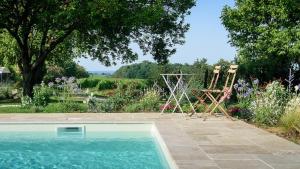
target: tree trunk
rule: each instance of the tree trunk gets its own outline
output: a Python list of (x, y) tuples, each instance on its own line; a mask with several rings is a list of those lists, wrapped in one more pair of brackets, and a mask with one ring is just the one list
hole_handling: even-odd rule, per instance
[(44, 63), (39, 65), (33, 70), (29, 69), (29, 71), (23, 71), (23, 95), (25, 96), (33, 97), (33, 87), (36, 85), (41, 83), (45, 74), (45, 68)]
[(33, 97), (33, 85), (34, 87), (33, 81), (32, 79), (33, 75), (32, 71), (26, 71), (24, 69), (22, 73), (23, 77), (23, 95), (26, 96)]

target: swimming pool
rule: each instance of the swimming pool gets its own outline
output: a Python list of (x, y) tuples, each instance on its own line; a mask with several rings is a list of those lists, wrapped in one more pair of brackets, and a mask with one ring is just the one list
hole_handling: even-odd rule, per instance
[(16, 123), (12, 124), (0, 124), (0, 169), (35, 169), (46, 168), (69, 169), (153, 169), (166, 169), (177, 168), (174, 162), (168, 152), (165, 145), (160, 136), (154, 124), (150, 123), (137, 123), (133, 124), (123, 123), (124, 124), (116, 123), (91, 123), (87, 124), (79, 123), (74, 124), (48, 123), (33, 124)]

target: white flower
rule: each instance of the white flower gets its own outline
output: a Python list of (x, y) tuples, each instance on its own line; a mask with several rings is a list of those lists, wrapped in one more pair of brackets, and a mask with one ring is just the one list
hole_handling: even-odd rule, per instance
[(297, 85), (294, 87), (296, 92), (299, 90), (299, 86)]

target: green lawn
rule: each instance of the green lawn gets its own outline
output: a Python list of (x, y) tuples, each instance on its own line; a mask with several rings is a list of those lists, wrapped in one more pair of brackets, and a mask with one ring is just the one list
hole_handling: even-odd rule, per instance
[(18, 107), (10, 106), (13, 104), (0, 104), (0, 113), (62, 113), (83, 112), (87, 112), (88, 110), (88, 106), (85, 104), (81, 102), (67, 102), (65, 103), (59, 102), (53, 103), (53, 102), (44, 107), (34, 107), (36, 106), (28, 107), (21, 107), (20, 103)]

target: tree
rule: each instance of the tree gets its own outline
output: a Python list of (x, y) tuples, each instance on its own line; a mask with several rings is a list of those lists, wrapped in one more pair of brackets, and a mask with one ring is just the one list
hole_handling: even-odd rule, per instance
[(15, 41), (18, 51), (15, 60), (21, 70), (23, 79), (23, 91), (24, 95), (32, 96), (33, 86), (41, 81), (43, 76), (41, 73), (45, 67), (45, 62), (49, 60), (64, 59), (56, 57), (55, 52), (73, 53), (68, 56), (89, 56), (107, 65), (114, 64), (116, 60), (122, 60), (122, 62), (129, 62), (137, 59), (137, 54), (132, 51), (129, 46), (132, 42), (137, 43), (145, 53), (150, 52), (158, 62), (165, 63), (170, 55), (175, 52), (174, 45), (184, 43), (184, 34), (188, 29), (188, 25), (184, 21), (185, 16), (189, 14), (189, 9), (195, 4), (194, 0), (179, 0), (175, 1), (171, 0), (138, 0), (134, 1), (120, 0), (32, 0), (2, 0), (0, 3), (0, 34), (9, 34), (11, 38)]
[(294, 70), (299, 72), (300, 58), (300, 0), (236, 0), (235, 7), (224, 6), (221, 18), (225, 28), (229, 31), (230, 43), (238, 49), (238, 54), (237, 61), (240, 65), (239, 72), (242, 72), (246, 77), (255, 76), (263, 81), (267, 81), (280, 78), (285, 78), (288, 74), (289, 68), (293, 68)]
[(70, 61), (66, 60), (63, 64), (55, 63), (57, 64), (47, 64), (46, 67), (46, 73), (44, 77), (43, 76), (43, 81), (47, 83), (51, 81), (53, 81), (58, 77), (60, 78), (64, 76), (67, 77), (84, 78), (89, 77), (89, 73), (85, 70), (85, 68), (79, 65), (75, 62), (71, 60)]

